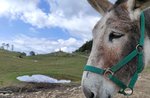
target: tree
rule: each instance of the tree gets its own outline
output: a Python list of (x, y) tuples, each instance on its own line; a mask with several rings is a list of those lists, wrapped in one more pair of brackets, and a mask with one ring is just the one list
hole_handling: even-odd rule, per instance
[(3, 49), (4, 51), (4, 46), (1, 46), (0, 49)]
[(18, 57), (20, 58), (24, 58), (22, 57), (26, 56), (26, 53), (24, 52), (21, 53), (20, 51)]
[(26, 56), (26, 53), (24, 52), (21, 53), (22, 56)]
[(92, 48), (93, 40), (89, 41), (88, 41), (84, 44), (78, 49), (74, 52), (81, 52), (90, 53), (90, 52)]
[(14, 51), (14, 45), (11, 45), (11, 50)]
[(2, 43), (3, 50), (4, 49), (5, 49), (6, 44), (4, 43)]
[(7, 51), (9, 47), (9, 43), (7, 43), (6, 45)]
[(35, 52), (33, 51), (32, 50), (29, 54), (31, 55), (29, 56), (35, 56)]

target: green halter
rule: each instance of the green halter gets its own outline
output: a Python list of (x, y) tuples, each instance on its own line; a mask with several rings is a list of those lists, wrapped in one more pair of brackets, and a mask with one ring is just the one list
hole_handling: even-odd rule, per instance
[[(145, 25), (145, 17), (143, 12), (142, 12), (140, 17), (141, 17), (140, 29), (141, 35), (139, 36), (141, 36), (138, 44), (135, 48), (135, 50), (133, 50), (130, 54), (125, 57), (115, 65), (110, 68), (106, 69), (106, 70), (98, 68), (95, 67), (90, 65), (86, 65), (84, 68), (84, 71), (88, 71), (98, 74), (103, 75), (107, 77), (117, 85), (121, 88), (119, 92), (120, 93), (128, 96), (133, 94), (133, 89), (136, 82), (138, 78), (139, 73), (141, 73), (143, 69), (144, 66), (142, 65), (144, 65), (143, 60), (143, 51), (144, 41)], [(116, 72), (124, 66), (135, 57), (137, 56), (138, 58), (137, 70), (136, 71), (132, 77), (128, 85), (126, 85), (120, 80), (116, 77), (114, 75), (115, 71)], [(130, 90), (130, 92), (129, 93), (126, 91)]]

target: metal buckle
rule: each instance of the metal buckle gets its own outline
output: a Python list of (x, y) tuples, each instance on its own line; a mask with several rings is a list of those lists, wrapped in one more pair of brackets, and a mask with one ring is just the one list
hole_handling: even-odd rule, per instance
[(139, 44), (136, 46), (136, 49), (139, 54), (143, 53), (143, 46)]
[(110, 75), (114, 75), (114, 72), (110, 70), (112, 69), (108, 68), (107, 68), (104, 73), (104, 76), (107, 77)]
[(123, 89), (125, 90), (123, 91), (126, 96), (129, 96), (133, 94), (133, 89), (131, 88), (125, 88), (127, 89)]

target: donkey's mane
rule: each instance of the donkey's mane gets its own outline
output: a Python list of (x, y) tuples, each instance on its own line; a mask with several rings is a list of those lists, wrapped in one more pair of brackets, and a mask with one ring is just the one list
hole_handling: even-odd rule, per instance
[(150, 8), (149, 8), (144, 11), (146, 24), (146, 29), (148, 37), (150, 38)]

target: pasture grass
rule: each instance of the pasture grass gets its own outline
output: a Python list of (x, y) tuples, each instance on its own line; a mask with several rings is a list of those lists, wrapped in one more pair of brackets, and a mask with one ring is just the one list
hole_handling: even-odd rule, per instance
[[(83, 66), (84, 66), (87, 60), (87, 58), (85, 58), (89, 55), (81, 54), (70, 54), (61, 52), (48, 54), (43, 55), (29, 56), (21, 58), (18, 57), (19, 53), (15, 52), (11, 52), (4, 50), (0, 50), (0, 87), (12, 85), (20, 83), (16, 78), (18, 76), (27, 75), (40, 74), (47, 75), (54, 78), (61, 79), (68, 79), (73, 81), (74, 82), (80, 82), (83, 70)], [(143, 73), (145, 73), (149, 74), (150, 72), (150, 67), (146, 67)]]
[(81, 78), (83, 70), (83, 66), (86, 62), (87, 58), (83, 57), (84, 56), (70, 54), (61, 52), (51, 54), (39, 55), (33, 56), (29, 56), (21, 58), (17, 57), (19, 54), (20, 53), (6, 51), (4, 50), (0, 50), (0, 86), (7, 86), (15, 84), (20, 83), (16, 78), (18, 76), (26, 75), (41, 74), (50, 76), (54, 78), (61, 79), (67, 79), (77, 82), (81, 80)]

